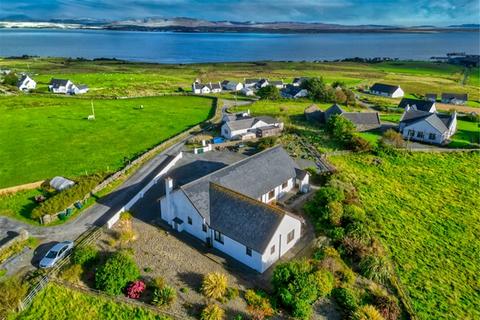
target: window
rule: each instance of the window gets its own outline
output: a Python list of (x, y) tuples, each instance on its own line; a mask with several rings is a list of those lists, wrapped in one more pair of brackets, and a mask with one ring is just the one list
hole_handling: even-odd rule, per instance
[(189, 217), (187, 219), (188, 224), (192, 225), (192, 219), (193, 218)]
[(295, 237), (295, 229), (294, 229), (288, 233), (287, 236), (287, 244), (291, 242)]
[(410, 129), (408, 131), (408, 136), (413, 137), (415, 133), (415, 131)]
[(270, 254), (274, 254), (275, 252), (275, 246), (274, 244), (271, 248), (270, 252), (272, 253)]
[(275, 196), (275, 190), (273, 190), (269, 192), (268, 195), (268, 199), (270, 200), (274, 198)]
[(219, 232), (218, 231), (214, 231), (214, 239), (218, 242), (222, 244), (224, 243), (223, 235)]
[(284, 182), (282, 185), (282, 189), (286, 189), (288, 186), (288, 181)]
[(429, 134), (429, 139), (431, 140), (435, 140), (436, 138), (436, 134), (432, 133)]
[(417, 132), (417, 137), (420, 138), (424, 138), (424, 132), (420, 131)]
[(248, 247), (246, 247), (246, 255), (251, 256), (252, 256), (252, 249)]
[(202, 224), (202, 230), (203, 232), (207, 232), (207, 225), (206, 224)]

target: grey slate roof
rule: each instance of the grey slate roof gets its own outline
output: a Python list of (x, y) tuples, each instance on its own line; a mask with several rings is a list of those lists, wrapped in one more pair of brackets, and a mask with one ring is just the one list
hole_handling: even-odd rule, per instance
[(273, 124), (278, 123), (278, 120), (272, 117), (268, 116), (257, 116), (259, 117), (255, 117), (256, 121), (256, 122), (260, 120), (268, 124)]
[(283, 87), (283, 81), (279, 80), (277, 81), (269, 81), (270, 86), (271, 85), (276, 86), (282, 85)]
[(345, 112), (341, 114), (341, 116), (349, 120), (356, 126), (366, 126), (364, 125), (372, 126), (376, 126), (381, 124), (378, 112)]
[(304, 82), (304, 81), (310, 79), (307, 77), (298, 77), (294, 78), (292, 82), (293, 84), (297, 84), (299, 85)]
[(325, 121), (328, 121), (332, 115), (339, 115), (345, 112), (343, 110), (338, 104), (334, 104), (326, 110), (325, 109), (324, 115)]
[(375, 83), (372, 87), (371, 85), (370, 91), (374, 91), (383, 92), (390, 94), (392, 94), (400, 87), (398, 86), (391, 85), (379, 83)]
[(247, 129), (252, 127), (255, 122), (255, 118), (245, 118), (247, 119), (243, 119), (231, 121), (227, 122), (227, 125), (230, 129), (232, 131), (242, 130)]
[(295, 86), (291, 84), (287, 84), (281, 91), (281, 92), (283, 96), (292, 97), (296, 95), (296, 94), (302, 90), (302, 88), (298, 86)]
[(425, 95), (425, 99), (427, 100), (431, 100), (435, 101), (437, 98), (437, 94), (435, 93), (428, 93), (426, 94)]
[(224, 187), (240, 193), (251, 198), (256, 199), (272, 190), (275, 187), (280, 185), (291, 178), (296, 178), (298, 166), (282, 147), (277, 146), (258, 153), (214, 172), (208, 175), (180, 187), (201, 215), (205, 218), (207, 223), (210, 224), (209, 185), (211, 181)]
[(59, 88), (61, 86), (66, 86), (69, 80), (67, 79), (58, 79), (52, 78), (49, 84), (55, 88)]
[(314, 104), (312, 104), (304, 110), (304, 114), (305, 118), (309, 121), (322, 121), (323, 119), (323, 114), (321, 110)]
[(398, 107), (404, 109), (408, 106), (409, 106), (421, 111), (430, 111), (430, 110), (435, 102), (427, 100), (422, 100), (407, 98), (403, 98), (400, 103)]
[(245, 79), (245, 84), (255, 84), (259, 82), (261, 80), (259, 79)]
[(260, 253), (264, 252), (286, 213), (278, 209), (234, 191), (211, 182), (209, 184), (210, 227), (236, 241)]
[(448, 93), (442, 93), (441, 99), (444, 100), (452, 100), (454, 99), (462, 101), (467, 101), (468, 99), (468, 95), (466, 94)]

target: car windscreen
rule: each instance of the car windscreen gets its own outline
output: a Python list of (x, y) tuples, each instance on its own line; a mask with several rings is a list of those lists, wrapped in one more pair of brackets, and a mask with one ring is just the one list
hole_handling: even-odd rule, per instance
[(48, 258), (55, 258), (57, 257), (57, 253), (59, 252), (55, 251), (49, 251), (46, 256)]

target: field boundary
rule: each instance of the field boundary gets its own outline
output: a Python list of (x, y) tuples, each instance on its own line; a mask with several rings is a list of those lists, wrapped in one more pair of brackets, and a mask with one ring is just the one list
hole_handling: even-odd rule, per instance
[(12, 193), (15, 193), (20, 191), (29, 190), (35, 189), (41, 186), (46, 180), (42, 180), (42, 181), (33, 182), (15, 186), (8, 187), (6, 188), (0, 189), (0, 196)]

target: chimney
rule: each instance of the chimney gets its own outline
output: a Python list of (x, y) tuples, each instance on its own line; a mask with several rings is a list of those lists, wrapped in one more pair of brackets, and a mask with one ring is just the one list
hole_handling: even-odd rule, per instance
[(168, 176), (165, 180), (165, 200), (166, 204), (164, 210), (165, 208), (165, 211), (162, 215), (166, 221), (167, 220), (170, 224), (171, 223), (174, 217), (172, 202), (171, 197), (171, 193), (173, 189), (173, 179), (169, 177)]

